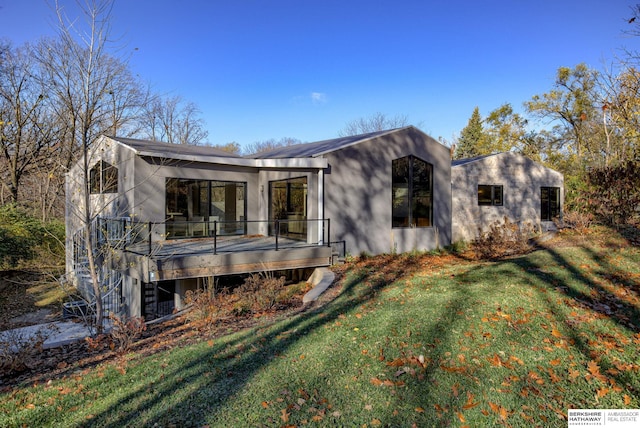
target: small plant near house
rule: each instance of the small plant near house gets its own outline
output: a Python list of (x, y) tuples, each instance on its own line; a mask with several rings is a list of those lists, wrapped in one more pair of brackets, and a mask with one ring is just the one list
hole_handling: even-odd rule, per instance
[(593, 214), (589, 213), (572, 210), (565, 213), (564, 214), (562, 219), (554, 219), (554, 222), (559, 229), (568, 228), (575, 230), (578, 234), (582, 235), (586, 234), (589, 229), (593, 224), (594, 220)]
[(112, 323), (112, 329), (110, 333), (112, 339), (115, 347), (119, 353), (126, 353), (134, 342), (146, 329), (146, 325), (143, 317), (121, 317), (111, 313), (109, 317)]
[(229, 316), (230, 312), (227, 308), (228, 304), (229, 294), (227, 288), (217, 291), (213, 286), (202, 289), (192, 290), (187, 291), (185, 297), (185, 303), (191, 307), (191, 310), (186, 314), (186, 318), (190, 321), (203, 321), (205, 325), (210, 327), (214, 325), (220, 318)]
[(243, 284), (237, 290), (240, 301), (248, 303), (250, 308), (256, 312), (268, 311), (274, 308), (279, 301), (279, 296), (283, 290), (286, 279), (283, 277), (276, 278), (272, 273), (263, 273), (259, 274), (253, 274), (246, 278)]
[(491, 224), (488, 230), (481, 233), (480, 236), (471, 243), (471, 250), (477, 259), (490, 259), (503, 257), (516, 254), (522, 254), (532, 250), (532, 245), (529, 240), (535, 232), (534, 226), (529, 223), (519, 224), (510, 221), (506, 216), (502, 222), (498, 221)]
[(55, 327), (38, 329), (34, 334), (25, 334), (17, 330), (12, 330), (1, 333), (0, 338), (0, 377), (24, 371), (34, 366), (38, 363), (43, 344), (51, 334), (55, 331)]

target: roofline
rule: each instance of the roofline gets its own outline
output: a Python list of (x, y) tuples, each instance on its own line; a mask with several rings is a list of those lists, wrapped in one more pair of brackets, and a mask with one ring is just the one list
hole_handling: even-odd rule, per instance
[(158, 157), (193, 162), (198, 162), (216, 164), (245, 167), (268, 168), (328, 168), (328, 161), (323, 158), (276, 158), (254, 159), (227, 157), (211, 156), (175, 155), (167, 156), (166, 153), (161, 153), (149, 151), (138, 151), (134, 149), (137, 155), (142, 156)]
[(301, 168), (323, 169), (328, 167), (328, 161), (323, 158), (271, 158), (257, 159), (237, 157), (212, 156), (177, 154), (163, 151), (143, 150), (138, 150), (131, 146), (114, 138), (102, 136), (104, 138), (108, 138), (132, 151), (139, 156), (155, 157), (192, 162), (198, 162), (225, 165), (234, 166), (260, 168)]
[[(491, 154), (478, 156), (474, 158), (470, 158), (462, 159), (452, 160), (451, 165), (452, 168), (459, 167), (487, 159), (491, 157), (509, 153), (513, 153), (511, 152), (498, 152), (500, 153), (495, 153)], [(454, 162), (459, 161), (461, 162), (467, 160), (466, 162), (457, 164), (458, 165), (454, 165)]]
[[(326, 150), (312, 155), (314, 157), (320, 156), (350, 147), (358, 144), (378, 138), (385, 136), (389, 134), (408, 129), (412, 128), (418, 130), (413, 125), (409, 125), (404, 127), (390, 129), (372, 136), (369, 136), (365, 138), (355, 140), (348, 144), (339, 147)], [(323, 140), (315, 142), (309, 144), (319, 143), (331, 140)], [(335, 140), (340, 139), (339, 137)]]

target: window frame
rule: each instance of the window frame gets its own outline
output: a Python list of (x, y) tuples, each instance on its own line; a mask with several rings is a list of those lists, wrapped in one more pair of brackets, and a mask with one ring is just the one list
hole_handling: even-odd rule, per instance
[[(496, 185), (478, 184), (477, 195), (477, 200), (478, 206), (504, 206), (504, 194), (503, 185)], [(481, 188), (487, 188), (489, 195), (490, 200), (485, 199), (481, 200), (480, 197), (481, 192)], [(499, 198), (496, 198), (497, 194), (499, 194)]]
[[(392, 160), (391, 189), (391, 228), (424, 228), (433, 227), (433, 209), (434, 205), (433, 184), (433, 173), (434, 169), (432, 164), (414, 155), (409, 155), (404, 157)], [(394, 175), (397, 168), (396, 166), (398, 162), (407, 162), (406, 173), (404, 176), (400, 174)], [(420, 172), (416, 164), (418, 162), (424, 163), (428, 177), (421, 177), (417, 174)], [(420, 216), (416, 213), (427, 210), (427, 216)], [(418, 186), (423, 182), (428, 181), (427, 186)], [(420, 203), (425, 199), (425, 195), (428, 200), (426, 204)], [(399, 215), (403, 213), (407, 214)]]
[(119, 183), (119, 171), (117, 167), (103, 160), (100, 160), (94, 164), (89, 171), (89, 190), (90, 194), (105, 194), (118, 193)]
[[(561, 198), (561, 194), (560, 187), (556, 186), (540, 186), (540, 217), (541, 221), (553, 221), (553, 219), (560, 216), (562, 211)], [(544, 198), (544, 193), (545, 189), (547, 192), (547, 199)], [(554, 202), (552, 197), (552, 190), (556, 199)], [(552, 204), (555, 204), (555, 207), (552, 207)]]

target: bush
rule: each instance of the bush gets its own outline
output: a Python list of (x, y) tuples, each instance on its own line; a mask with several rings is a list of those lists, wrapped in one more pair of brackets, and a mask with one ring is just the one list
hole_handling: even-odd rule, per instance
[(112, 324), (112, 329), (110, 333), (112, 339), (119, 353), (124, 353), (128, 351), (133, 343), (146, 329), (146, 325), (143, 317), (133, 317), (129, 318), (125, 317), (121, 317), (111, 313), (110, 317)]
[(471, 249), (477, 258), (482, 259), (489, 259), (498, 258), (510, 255), (526, 253), (533, 248), (529, 238), (536, 232), (530, 222), (520, 225), (511, 221), (506, 216), (502, 222), (498, 221), (491, 224), (488, 230), (480, 234), (480, 236), (471, 243)]
[(586, 233), (588, 229), (592, 226), (593, 222), (594, 216), (590, 213), (575, 211), (569, 211), (564, 213), (563, 218), (554, 220), (554, 222), (559, 229), (566, 228), (574, 229), (577, 232), (582, 235)]
[(599, 168), (595, 168), (589, 171), (587, 178), (589, 188), (585, 196), (589, 210), (601, 224), (613, 226), (632, 224), (638, 220), (638, 208), (640, 204), (640, 161), (631, 160), (620, 164)]
[(250, 307), (257, 312), (272, 310), (278, 302), (278, 298), (283, 289), (286, 280), (285, 277), (276, 278), (271, 274), (266, 273), (262, 274), (253, 274), (246, 278), (244, 282), (236, 291), (240, 300), (248, 302)]
[(191, 310), (187, 313), (186, 317), (191, 321), (204, 321), (205, 325), (209, 326), (213, 326), (219, 318), (224, 317), (229, 315), (229, 311), (225, 309), (227, 305), (228, 295), (226, 289), (216, 293), (214, 286), (201, 289), (187, 291), (185, 295), (185, 303), (191, 306)]
[(42, 346), (49, 336), (58, 329), (54, 326), (38, 329), (34, 334), (29, 334), (23, 333), (19, 330), (11, 330), (3, 333), (0, 337), (0, 376), (4, 376), (27, 370), (36, 366), (39, 362), (39, 357), (42, 351)]
[(43, 225), (41, 221), (31, 216), (24, 210), (13, 204), (8, 204), (0, 207), (0, 269), (7, 269), (15, 268), (21, 263), (31, 260), (39, 255), (49, 264), (53, 254), (55, 260), (63, 261), (64, 257), (64, 224), (58, 221)]

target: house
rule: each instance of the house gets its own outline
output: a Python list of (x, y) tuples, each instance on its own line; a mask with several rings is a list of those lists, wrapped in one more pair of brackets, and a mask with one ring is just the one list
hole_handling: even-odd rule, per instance
[(473, 240), (495, 223), (502, 223), (506, 217), (510, 222), (521, 225), (527, 223), (540, 232), (556, 228), (552, 220), (561, 215), (564, 198), (564, 182), (563, 175), (522, 155), (510, 152), (501, 153), (453, 161), (451, 170), (452, 184), (452, 242)]
[[(337, 254), (375, 254), (416, 250), (430, 250), (449, 245), (458, 236), (466, 236), (455, 229), (465, 227), (459, 203), (476, 203), (476, 184), (456, 185), (462, 173), (475, 177), (474, 162), (452, 167), (449, 149), (413, 126), (280, 148), (247, 157), (240, 157), (205, 146), (187, 146), (116, 137), (101, 137), (85, 159), (81, 159), (66, 176), (67, 276), (86, 294), (91, 294), (87, 283), (86, 236), (93, 237), (107, 309), (135, 316), (157, 317), (179, 307), (186, 292), (208, 283), (216, 277), (262, 271), (311, 269), (330, 265)], [(480, 185), (507, 186), (509, 171), (494, 175)], [(510, 171), (523, 177), (538, 170), (526, 164)], [(91, 224), (81, 219), (88, 202)], [(515, 200), (505, 194), (505, 198), (516, 215)], [(481, 212), (476, 221), (487, 221), (494, 218)], [(500, 168), (499, 163), (488, 164), (484, 167)], [(452, 197), (452, 192), (461, 192), (461, 196)], [(528, 191), (519, 201), (531, 196)]]

